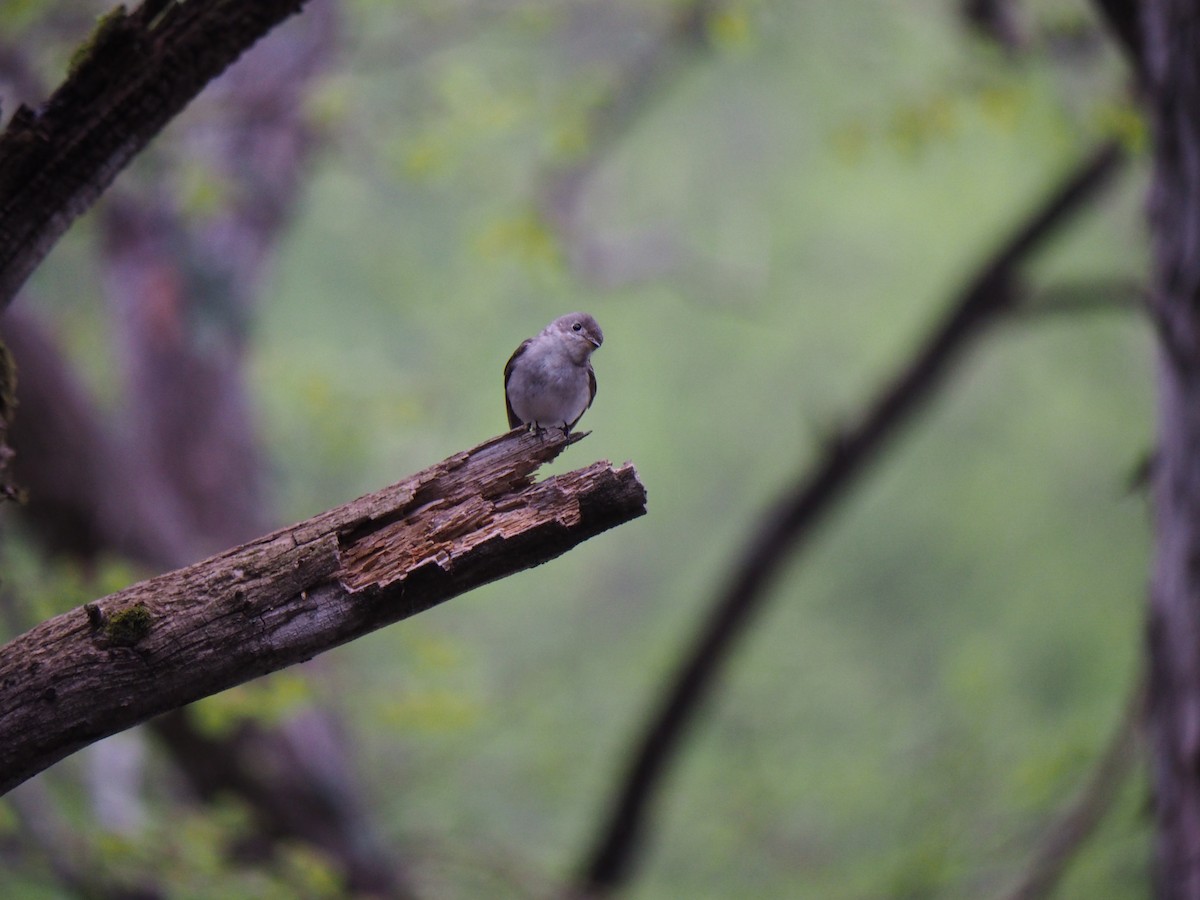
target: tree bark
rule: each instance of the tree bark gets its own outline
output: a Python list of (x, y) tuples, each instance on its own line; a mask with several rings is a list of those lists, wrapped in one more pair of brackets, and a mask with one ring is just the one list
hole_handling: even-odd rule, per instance
[(577, 439), (552, 432), (510, 432), (456, 455), (397, 484), (194, 565), (149, 580), (48, 620), (0, 649), (0, 791), (5, 791), (83, 746), (176, 707), (294, 663), (426, 609), (474, 587), (552, 559), (584, 540), (645, 513), (645, 491), (631, 463), (616, 467), (604, 461), (533, 484), (531, 474)]
[(1153, 474), (1155, 553), (1150, 590), (1148, 627), (1149, 677), (1148, 722), (1157, 826), (1155, 887), (1160, 898), (1200, 898), (1200, 8), (1189, 0), (1152, 0), (1144, 5), (1142, 20), (1146, 90), (1153, 117), (1155, 170), (1149, 202), (1155, 261), (1154, 286), (1150, 302), (1159, 334), (1157, 456)]

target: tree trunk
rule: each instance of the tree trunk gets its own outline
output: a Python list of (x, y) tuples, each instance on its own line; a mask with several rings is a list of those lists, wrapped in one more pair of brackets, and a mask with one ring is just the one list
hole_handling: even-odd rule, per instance
[(1149, 0), (1144, 7), (1145, 73), (1154, 126), (1155, 170), (1150, 204), (1155, 260), (1155, 278), (1151, 304), (1159, 334), (1157, 460), (1154, 476), (1155, 550), (1148, 615), (1149, 688), (1148, 719), (1157, 825), (1156, 888), (1159, 897), (1200, 899), (1200, 7), (1190, 0)]

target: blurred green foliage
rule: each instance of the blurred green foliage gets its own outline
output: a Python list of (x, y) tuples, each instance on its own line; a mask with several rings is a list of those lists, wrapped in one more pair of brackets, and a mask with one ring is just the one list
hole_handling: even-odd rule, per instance
[(231, 736), (243, 722), (252, 721), (268, 727), (287, 720), (312, 697), (308, 681), (302, 677), (299, 670), (285, 670), (260, 678), (198, 701), (191, 706), (192, 723), (202, 733), (214, 739)]
[[(524, 896), (566, 874), (596, 827), (628, 743), (762, 511), (897, 367), (971, 272), (1073, 162), (1108, 134), (1144, 149), (1144, 124), (1126, 98), (1124, 68), (1090, 21), (1062, 2), (1024, 4), (1034, 46), (1014, 61), (966, 34), (948, 4), (733, 3), (708, 23), (714, 49), (691, 54), (590, 170), (568, 235), (545, 218), (540, 202), (557, 172), (588, 157), (592, 108), (610, 94), (621, 66), (676, 3), (611, 5), (522, 3), (503, 13), (437, 3), (384, 4), (356, 2), (345, 65), (312, 100), (312, 115), (331, 140), (281, 254), (256, 328), (254, 384), (283, 518), (298, 519), (398, 478), (504, 429), (501, 369), (515, 345), (560, 313), (585, 307), (604, 325), (596, 403), (582, 424), (594, 433), (555, 465), (633, 459), (649, 489), (649, 514), (539, 569), (505, 580), (330, 654), (309, 689), (348, 717), (364, 777), (388, 831), (433, 897)], [(1012, 885), (1056, 811), (1079, 789), (1119, 717), (1137, 670), (1148, 539), (1145, 504), (1123, 481), (1150, 441), (1151, 339), (1132, 312), (1017, 320), (995, 331), (792, 568), (731, 667), (667, 788), (635, 898), (994, 896)], [(1140, 165), (1031, 268), (1034, 287), (1143, 277)], [(1145, 785), (1135, 782), (1069, 872), (1061, 897), (1146, 897)], [(225, 896), (273, 894), (216, 852), (238, 827), (197, 813), (187, 835), (160, 834), (106, 855), (130, 870), (211, 879)], [(111, 396), (112, 364), (94, 345), (97, 292), (86, 276), (86, 239), (72, 238), (40, 271), (33, 292), (56, 312), (104, 396)], [(200, 704), (216, 731), (246, 716), (283, 717), (304, 696), (285, 675)], [(269, 877), (324, 897), (324, 864), (300, 854)], [(224, 190), (194, 172), (180, 201), (201, 215)], [(43, 593), (86, 599), (66, 575)]]
[(253, 834), (244, 808), (220, 801), (201, 812), (175, 813), (169, 821), (154, 821), (133, 837), (109, 833), (100, 836), (93, 850), (100, 863), (96, 874), (109, 883), (134, 891), (152, 885), (164, 895), (185, 900), (219, 897), (243, 900), (276, 900), (334, 898), (343, 896), (337, 874), (325, 860), (308, 848), (289, 844), (268, 864), (230, 864), (237, 840)]
[(0, 24), (9, 33), (20, 33), (22, 29), (46, 14), (51, 4), (50, 0), (11, 0), (0, 7)]

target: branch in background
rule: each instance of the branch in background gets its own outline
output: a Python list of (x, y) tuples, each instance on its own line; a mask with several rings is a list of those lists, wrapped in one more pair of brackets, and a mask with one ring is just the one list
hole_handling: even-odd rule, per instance
[(1009, 900), (1040, 900), (1051, 897), (1071, 862), (1094, 832), (1112, 806), (1122, 786), (1133, 770), (1137, 755), (1139, 732), (1146, 706), (1146, 680), (1140, 677), (1107, 747), (1096, 764), (1080, 794), (1051, 828), (1017, 887), (1008, 896)]
[(967, 24), (980, 36), (993, 42), (1011, 57), (1016, 56), (1029, 46), (1030, 41), (1027, 27), (1023, 20), (1022, 11), (1015, 0), (960, 0), (961, 12)]
[(649, 101), (683, 70), (689, 51), (699, 50), (708, 46), (708, 23), (719, 7), (719, 0), (691, 0), (673, 14), (666, 27), (650, 44), (631, 58), (619, 75), (606, 100), (593, 109), (586, 130), (590, 143), (583, 157), (572, 166), (572, 174), (587, 176), (619, 140), (627, 136), (649, 108)]
[(1140, 77), (1144, 71), (1144, 41), (1141, 4), (1135, 0), (1094, 0), (1094, 4), (1124, 52), (1134, 70)]
[(1096, 313), (1113, 312), (1141, 314), (1145, 310), (1146, 288), (1142, 282), (1129, 279), (1114, 278), (1060, 283), (1041, 288), (1035, 291), (1013, 310), (1013, 316), (1021, 320), (1048, 317), (1057, 317)]
[(452, 457), (397, 484), (184, 569), (159, 576), (50, 619), (0, 648), (0, 735), (0, 790), (7, 790), (79, 748), (166, 711), (303, 660), (486, 583), (553, 559), (582, 541), (645, 513), (645, 491), (632, 466), (601, 462), (533, 484), (532, 473), (582, 436), (515, 430)]
[(148, 0), (130, 14), (119, 7), (102, 20), (88, 45), (77, 54), (69, 76), (38, 112), (22, 105), (13, 116), (0, 139), (0, 310), (9, 304), (20, 287), (78, 215), (87, 210), (135, 155), (216, 76), (274, 26), (299, 10), (305, 0), (263, 0), (253, 3), (203, 2), (174, 3), (167, 0)]
[[(277, 525), (263, 482), (263, 458), (246, 376), (247, 349), (261, 289), (324, 139), (309, 120), (309, 100), (333, 62), (340, 43), (339, 7), (329, 0), (315, 0), (304, 15), (277, 29), (205, 91), (169, 133), (153, 146), (154, 176), (131, 171), (98, 208), (99, 253), (96, 260), (124, 378), (118, 431), (125, 453), (136, 458), (139, 477), (174, 496), (182, 522), (202, 551), (161, 565), (172, 569), (248, 539)], [(198, 210), (193, 195), (199, 182), (210, 195)]]
[(860, 422), (830, 445), (821, 460), (790, 489), (764, 518), (759, 530), (736, 564), (660, 701), (659, 707), (649, 716), (610, 801), (609, 813), (577, 874), (577, 889), (584, 895), (610, 892), (628, 882), (643, 842), (650, 805), (739, 637), (764, 603), (778, 573), (904, 427), (944, 383), (953, 366), (999, 317), (1013, 310), (1017, 302), (1016, 282), (1021, 265), (1104, 188), (1121, 166), (1122, 156), (1116, 144), (1105, 144), (1083, 161), (997, 252), (969, 284), (913, 358), (870, 407)]
[(103, 554), (118, 555), (154, 568), (171, 568), (173, 559), (194, 559), (200, 556), (179, 523), (183, 521), (172, 497), (154, 489), (135, 470), (98, 415), (96, 403), (66, 363), (47, 331), (25, 309), (15, 308), (5, 312), (0, 329), (19, 366), (18, 398), (21, 410), (11, 430), (12, 445), (17, 451), (14, 467), (17, 479), (30, 494), (19, 512), (47, 551), (89, 562)]
[[(692, 0), (678, 9), (660, 34), (624, 64), (606, 100), (592, 110), (585, 131), (589, 142), (586, 150), (568, 166), (552, 169), (544, 175), (538, 203), (543, 216), (550, 222), (569, 253), (573, 267), (586, 276), (612, 287), (631, 280), (630, 269), (636, 278), (659, 277), (680, 265), (680, 250), (668, 235), (651, 232), (637, 235), (615, 250), (591, 234), (582, 219), (582, 198), (597, 168), (620, 140), (627, 136), (650, 107), (651, 100), (684, 71), (694, 52), (709, 46), (708, 23), (720, 6), (719, 0)], [(622, 256), (623, 273), (616, 274), (613, 256)], [(705, 266), (705, 261), (688, 259), (688, 263)]]

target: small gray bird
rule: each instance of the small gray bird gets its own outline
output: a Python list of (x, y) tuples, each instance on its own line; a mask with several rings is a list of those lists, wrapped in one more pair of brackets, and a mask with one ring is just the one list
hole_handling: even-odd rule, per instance
[(603, 333), (593, 316), (578, 311), (556, 319), (534, 337), (521, 343), (505, 366), (504, 377), (507, 413), (510, 429), (524, 424), (534, 428), (560, 427), (568, 434), (593, 401), (596, 391), (596, 379), (590, 360), (591, 354), (603, 343)]

